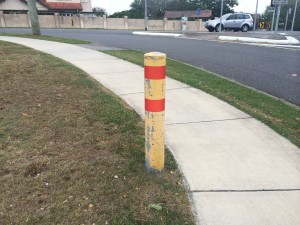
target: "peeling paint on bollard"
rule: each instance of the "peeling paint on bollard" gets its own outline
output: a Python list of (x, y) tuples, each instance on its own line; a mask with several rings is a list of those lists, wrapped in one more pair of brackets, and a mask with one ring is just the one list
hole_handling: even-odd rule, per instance
[(145, 149), (146, 167), (148, 172), (161, 172), (164, 168), (164, 129), (165, 107), (165, 85), (166, 63), (166, 55), (162, 53), (156, 52), (152, 52), (144, 55), (145, 75), (145, 143)]

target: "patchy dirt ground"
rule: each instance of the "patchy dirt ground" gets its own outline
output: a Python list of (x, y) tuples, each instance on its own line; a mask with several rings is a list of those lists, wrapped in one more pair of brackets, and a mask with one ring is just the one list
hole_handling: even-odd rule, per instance
[(100, 85), (89, 78), (83, 72), (69, 64), (48, 55), (17, 45), (0, 42), (0, 185), (0, 224), (123, 224), (194, 224), (190, 206), (182, 182), (182, 178), (171, 156), (167, 154), (167, 168), (163, 174), (147, 174), (144, 165), (144, 143), (143, 124), (138, 115)]

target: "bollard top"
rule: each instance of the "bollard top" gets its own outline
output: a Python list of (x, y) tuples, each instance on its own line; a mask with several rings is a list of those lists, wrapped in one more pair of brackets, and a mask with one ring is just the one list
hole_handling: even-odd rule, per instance
[(166, 66), (166, 54), (158, 52), (149, 52), (151, 53), (146, 53), (144, 56), (144, 65), (147, 66)]
[(146, 53), (145, 56), (149, 56), (147, 55), (152, 56), (159, 56), (157, 57), (162, 56), (166, 56), (166, 54), (165, 53), (157, 52), (148, 52), (150, 53)]

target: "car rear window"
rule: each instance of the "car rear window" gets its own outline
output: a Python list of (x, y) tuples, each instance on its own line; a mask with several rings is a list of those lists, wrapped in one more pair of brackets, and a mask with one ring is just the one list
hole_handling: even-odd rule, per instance
[(244, 19), (250, 19), (250, 16), (248, 15), (243, 15)]

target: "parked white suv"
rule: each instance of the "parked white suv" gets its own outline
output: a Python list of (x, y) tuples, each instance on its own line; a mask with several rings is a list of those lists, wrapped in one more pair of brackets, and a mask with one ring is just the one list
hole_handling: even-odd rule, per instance
[[(253, 19), (251, 15), (250, 14), (242, 13), (229, 13), (222, 16), (222, 30), (225, 29), (237, 31), (240, 30), (243, 32), (247, 32), (248, 30), (253, 28)], [(220, 31), (220, 19), (216, 19), (214, 20), (210, 20), (205, 23), (205, 27), (211, 32), (215, 31), (218, 32)]]

